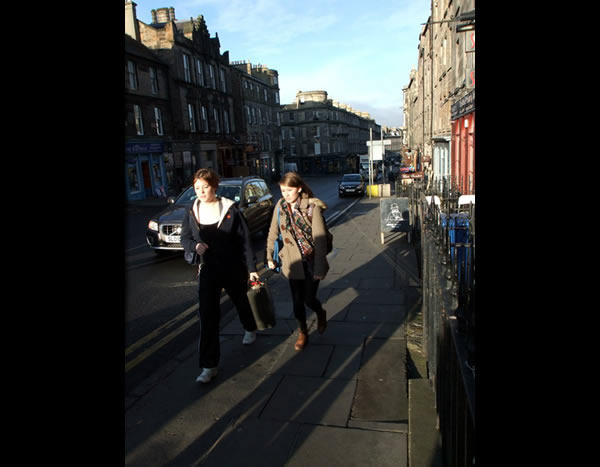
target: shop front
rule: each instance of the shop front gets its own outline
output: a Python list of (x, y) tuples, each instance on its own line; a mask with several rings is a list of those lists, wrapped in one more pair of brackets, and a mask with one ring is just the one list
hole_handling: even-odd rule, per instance
[(451, 171), (452, 177), (452, 181), (462, 194), (475, 194), (475, 89), (466, 95), (453, 104), (451, 109), (452, 129)]
[(125, 157), (125, 178), (126, 200), (141, 200), (149, 198), (158, 198), (167, 196), (167, 185), (164, 161), (164, 143), (160, 141), (141, 141), (126, 143)]

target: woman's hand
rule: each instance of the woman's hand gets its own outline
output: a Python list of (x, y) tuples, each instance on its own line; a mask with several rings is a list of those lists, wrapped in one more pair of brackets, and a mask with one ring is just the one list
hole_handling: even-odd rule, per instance
[(268, 259), (267, 264), (269, 268), (270, 269), (274, 270), (276, 268), (276, 264), (272, 260), (269, 260)]
[(197, 243), (196, 247), (196, 251), (199, 255), (203, 255), (206, 251), (208, 249), (208, 245), (204, 243)]
[(250, 281), (258, 281), (260, 277), (258, 273), (259, 272), (251, 272), (250, 271), (249, 276)]

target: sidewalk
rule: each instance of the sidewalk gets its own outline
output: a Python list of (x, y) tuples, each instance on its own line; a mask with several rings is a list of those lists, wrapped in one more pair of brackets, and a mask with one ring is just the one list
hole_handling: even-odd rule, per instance
[(249, 347), (241, 344), (243, 330), (234, 309), (223, 318), (221, 336), (221, 360), (218, 376), (207, 385), (195, 384), (198, 373), (196, 343), (176, 358), (177, 362), (161, 380), (129, 406), (125, 414), (125, 460), (127, 466), (289, 466), (408, 466), (408, 401), (406, 321), (418, 311), (418, 279), (415, 252), (402, 233), (388, 233), (382, 246), (380, 238), (379, 199), (365, 197), (329, 227), (334, 236), (334, 251), (329, 255), (330, 271), (319, 287), (318, 296), (327, 312), (328, 328), (322, 336), (316, 332), (316, 316), (309, 309), (309, 345), (300, 353), (293, 349), (297, 337), (288, 280), (273, 273), (268, 282), (274, 297), (278, 322), (274, 328), (259, 332), (255, 343)]

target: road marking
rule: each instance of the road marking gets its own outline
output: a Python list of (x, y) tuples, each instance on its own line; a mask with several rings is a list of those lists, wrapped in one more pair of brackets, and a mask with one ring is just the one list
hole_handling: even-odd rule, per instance
[(341, 211), (335, 211), (332, 215), (325, 219), (326, 223), (329, 223), (334, 221), (335, 220), (351, 208), (357, 203), (359, 202), (361, 198), (358, 198), (350, 204), (344, 209)]
[(159, 336), (162, 332), (168, 328), (173, 326), (186, 317), (191, 313), (195, 311), (199, 308), (199, 304), (196, 303), (181, 313), (147, 335), (133, 344), (128, 347), (125, 351), (125, 356), (129, 355), (129, 354), (137, 349), (149, 341)]
[(166, 336), (151, 347), (143, 352), (137, 357), (133, 360), (127, 363), (125, 367), (125, 371), (127, 372), (136, 366), (150, 355), (158, 350), (169, 342), (178, 335), (193, 325), (196, 325), (198, 322), (194, 319), (190, 319), (184, 324), (180, 327)]
[[(199, 304), (195, 303), (181, 313), (128, 347), (125, 349), (125, 357), (126, 357), (150, 341), (157, 338), (170, 328), (176, 328), (169, 332), (159, 341), (141, 353), (133, 360), (127, 363), (124, 370), (127, 372), (136, 366), (142, 361), (154, 353), (188, 328), (198, 322), (196, 319), (191, 319), (184, 323), (179, 327), (175, 327), (192, 313), (199, 309)], [(257, 265), (259, 275), (265, 274), (266, 270), (263, 265)], [(227, 295), (223, 294), (220, 300), (221, 307), (225, 301), (229, 299)]]

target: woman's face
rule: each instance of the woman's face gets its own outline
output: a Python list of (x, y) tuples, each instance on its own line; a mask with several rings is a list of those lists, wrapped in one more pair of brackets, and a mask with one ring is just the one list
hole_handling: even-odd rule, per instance
[(207, 181), (203, 179), (198, 179), (194, 184), (194, 189), (196, 194), (198, 198), (202, 202), (211, 202), (215, 201), (216, 197), (216, 189), (209, 185)]
[(297, 199), (299, 196), (301, 192), (301, 188), (299, 187), (293, 187), (285, 185), (280, 185), (280, 187), (282, 195), (286, 202), (290, 203), (294, 203)]

